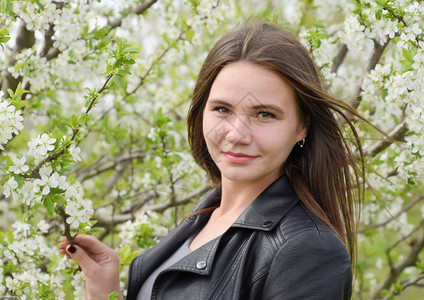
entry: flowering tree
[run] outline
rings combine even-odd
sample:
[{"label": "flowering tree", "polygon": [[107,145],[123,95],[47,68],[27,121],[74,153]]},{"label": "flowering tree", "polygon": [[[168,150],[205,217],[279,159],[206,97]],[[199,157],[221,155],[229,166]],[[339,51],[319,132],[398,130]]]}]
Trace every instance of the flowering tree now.
[{"label": "flowering tree", "polygon": [[143,249],[151,246],[179,222],[192,206],[210,187],[208,181],[190,156],[186,138],[186,113],[198,70],[208,50],[218,37],[249,16],[259,16],[295,32],[311,52],[329,83],[332,93],[348,102],[375,125],[388,133],[385,137],[370,126],[353,119],[364,142],[370,184],[360,226],[359,262],[354,294],[354,299],[385,299],[414,297],[423,283],[424,273],[423,251],[424,243],[423,216],[424,122],[424,4],[420,1],[356,0],[241,1],[197,0],[178,1],[166,0],[127,1],[47,0],[0,0],[1,91],[0,108],[0,216],[0,299],[82,299],[82,274],[74,264],[58,254],[57,245],[62,233],[71,241],[76,233],[94,234],[120,252],[122,289],[125,290],[129,262]]}]

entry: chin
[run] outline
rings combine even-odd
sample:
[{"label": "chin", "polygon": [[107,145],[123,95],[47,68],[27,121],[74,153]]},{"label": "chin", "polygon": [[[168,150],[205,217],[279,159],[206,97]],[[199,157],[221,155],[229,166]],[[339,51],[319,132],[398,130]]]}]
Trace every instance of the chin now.
[{"label": "chin", "polygon": [[248,182],[259,181],[264,177],[260,176],[255,176],[249,172],[247,171],[243,172],[242,172],[235,174],[236,173],[228,174],[223,174],[221,173],[223,177],[224,177],[228,180],[236,182]]}]

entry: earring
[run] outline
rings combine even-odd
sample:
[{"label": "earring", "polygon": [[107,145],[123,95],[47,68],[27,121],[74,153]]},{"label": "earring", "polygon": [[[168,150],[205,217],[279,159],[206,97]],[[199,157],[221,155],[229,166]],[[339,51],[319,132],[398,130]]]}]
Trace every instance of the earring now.
[{"label": "earring", "polygon": [[301,147],[299,148],[303,148],[305,144],[305,139],[304,139],[300,142],[299,140],[298,145]]}]

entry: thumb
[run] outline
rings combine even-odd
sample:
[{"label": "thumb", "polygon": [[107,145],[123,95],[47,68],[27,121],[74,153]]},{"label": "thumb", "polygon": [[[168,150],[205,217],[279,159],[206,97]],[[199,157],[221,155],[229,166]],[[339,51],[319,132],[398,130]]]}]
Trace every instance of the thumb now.
[{"label": "thumb", "polygon": [[88,254],[80,247],[75,244],[71,245],[66,246],[66,251],[69,256],[76,261],[76,262],[81,268],[84,274],[86,270],[90,270],[96,266],[96,262],[90,258]]}]

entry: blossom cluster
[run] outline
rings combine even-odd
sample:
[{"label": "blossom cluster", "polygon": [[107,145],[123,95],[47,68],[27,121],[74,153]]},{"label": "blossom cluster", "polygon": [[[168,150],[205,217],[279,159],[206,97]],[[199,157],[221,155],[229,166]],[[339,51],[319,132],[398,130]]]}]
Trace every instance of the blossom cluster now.
[{"label": "blossom cluster", "polygon": [[136,242],[137,238],[140,234],[144,234],[140,230],[143,226],[147,226],[149,228],[153,228],[156,235],[166,234],[167,229],[158,225],[159,217],[156,213],[148,211],[139,211],[134,215],[134,220],[128,221],[118,226],[119,231],[118,235],[120,243],[120,248],[124,246],[124,245],[128,245],[133,246]]},{"label": "blossom cluster", "polygon": [[65,199],[67,200],[65,211],[69,216],[66,221],[71,227],[75,229],[79,228],[81,224],[85,226],[85,230],[89,231],[91,224],[91,219],[94,212],[91,200],[85,198],[83,188],[79,185],[72,185],[67,188],[65,195]]},{"label": "blossom cluster", "polygon": [[[50,225],[42,218],[35,227],[26,222],[17,221],[11,225],[12,230],[8,233],[4,246],[0,248],[0,256],[3,258],[0,261],[0,294],[4,294],[7,291],[9,295],[14,295],[20,299],[44,299],[48,297],[58,299],[65,299],[65,293],[61,288],[65,278],[60,272],[69,266],[63,258],[59,258],[56,250],[43,235],[49,231]],[[50,257],[52,260],[57,259],[57,264],[49,273],[42,269],[41,262],[46,257]],[[49,289],[44,288],[49,286]]]},{"label": "blossom cluster", "polygon": [[21,110],[16,110],[15,106],[11,105],[8,101],[2,99],[4,93],[0,91],[0,150],[4,150],[4,146],[2,146],[12,139],[13,135],[19,134],[19,133],[24,127],[22,122],[23,118],[21,114]]}]

